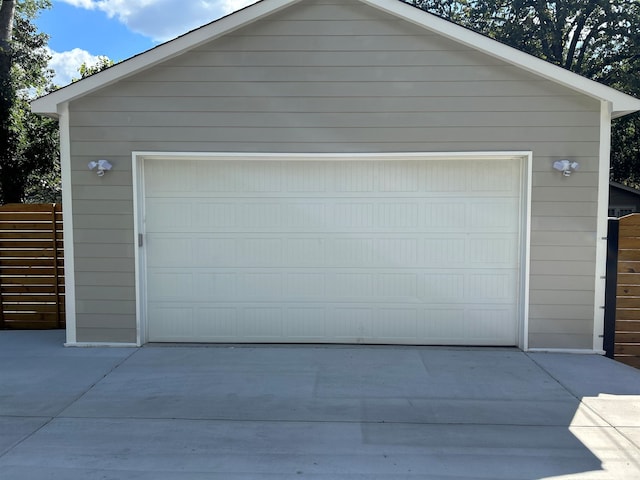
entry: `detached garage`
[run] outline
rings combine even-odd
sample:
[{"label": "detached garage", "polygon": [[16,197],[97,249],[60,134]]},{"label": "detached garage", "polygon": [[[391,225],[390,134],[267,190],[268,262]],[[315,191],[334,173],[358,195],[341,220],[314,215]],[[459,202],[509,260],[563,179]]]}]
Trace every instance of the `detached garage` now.
[{"label": "detached garage", "polygon": [[[525,349],[602,350],[610,128],[611,118],[640,110],[640,101],[469,31],[396,0],[265,0],[33,102],[33,111],[60,118],[63,169],[68,345],[139,345],[150,342],[363,343],[447,345],[508,345]],[[113,167],[96,175],[101,159]],[[553,163],[565,161],[566,172],[554,170]]]}]

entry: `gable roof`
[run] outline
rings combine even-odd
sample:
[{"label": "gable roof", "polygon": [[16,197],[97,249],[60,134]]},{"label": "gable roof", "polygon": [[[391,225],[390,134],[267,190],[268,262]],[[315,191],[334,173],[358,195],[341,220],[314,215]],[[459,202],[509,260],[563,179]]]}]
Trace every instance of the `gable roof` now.
[{"label": "gable roof", "polygon": [[[592,98],[611,103],[613,119],[640,110],[640,99],[631,96],[586,78],[448,21],[398,0],[356,0],[358,1],[454,41],[581,93]],[[262,0],[254,4],[115,65],[105,70],[39,98],[31,102],[33,112],[57,117],[59,106],[88,94],[157,65],[263,18],[305,0]]]}]

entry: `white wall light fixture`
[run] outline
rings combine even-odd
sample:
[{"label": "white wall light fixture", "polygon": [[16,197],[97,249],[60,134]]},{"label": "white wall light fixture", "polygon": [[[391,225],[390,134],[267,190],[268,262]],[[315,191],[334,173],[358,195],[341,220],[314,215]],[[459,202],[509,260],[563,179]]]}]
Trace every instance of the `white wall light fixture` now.
[{"label": "white wall light fixture", "polygon": [[567,177],[571,175],[571,173],[579,168],[579,164],[575,161],[571,161],[567,159],[559,160],[553,163],[553,168],[558,171],[562,172],[563,176]]},{"label": "white wall light fixture", "polygon": [[112,166],[110,162],[104,159],[101,159],[96,161],[92,161],[88,163],[88,167],[91,171],[97,168],[96,174],[100,177],[104,176],[105,172],[111,170]]}]

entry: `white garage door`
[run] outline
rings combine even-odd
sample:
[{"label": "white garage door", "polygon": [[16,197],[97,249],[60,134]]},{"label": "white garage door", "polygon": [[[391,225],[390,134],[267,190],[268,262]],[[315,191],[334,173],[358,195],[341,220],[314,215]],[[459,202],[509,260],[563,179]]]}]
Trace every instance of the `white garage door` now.
[{"label": "white garage door", "polygon": [[157,342],[270,342],[517,345],[521,214],[521,162],[512,160],[305,160],[151,160],[144,162],[147,308],[148,341]]}]

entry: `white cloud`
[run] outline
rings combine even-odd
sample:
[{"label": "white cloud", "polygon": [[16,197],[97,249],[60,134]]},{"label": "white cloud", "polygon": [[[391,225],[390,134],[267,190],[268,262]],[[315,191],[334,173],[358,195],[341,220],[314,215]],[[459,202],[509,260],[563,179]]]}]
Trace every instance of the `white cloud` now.
[{"label": "white cloud", "polygon": [[111,18],[116,18],[132,31],[143,35],[158,41],[166,41],[210,22],[222,16],[251,4],[257,0],[190,0],[182,2],[174,0],[61,0],[67,3],[80,8],[103,11]]},{"label": "white cloud", "polygon": [[50,50],[51,60],[49,63],[49,67],[54,70],[55,74],[53,83],[58,86],[64,86],[70,84],[73,78],[79,78],[80,76],[78,69],[84,62],[88,65],[94,65],[99,61],[99,57],[95,56],[84,50],[77,48],[64,52],[57,52]]}]

